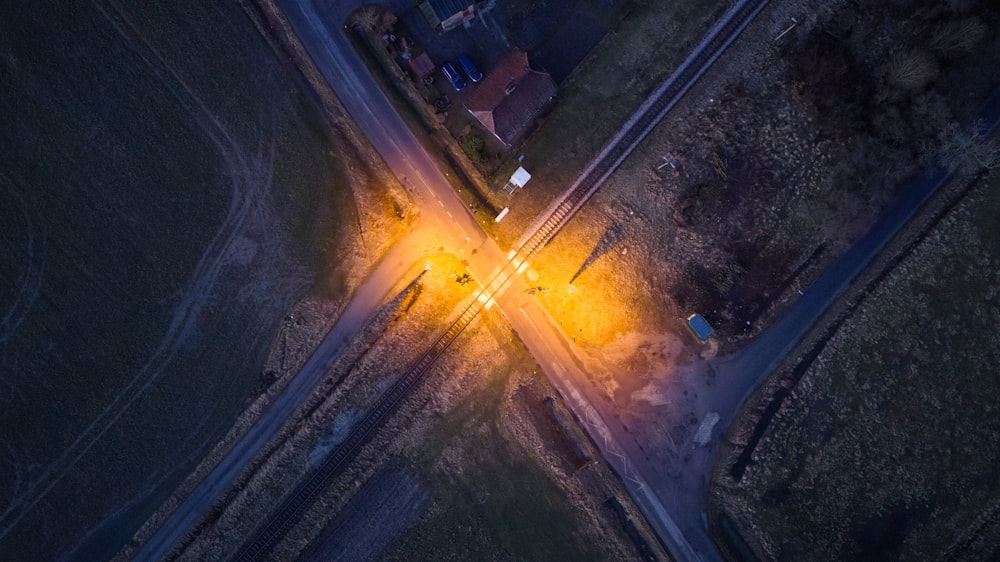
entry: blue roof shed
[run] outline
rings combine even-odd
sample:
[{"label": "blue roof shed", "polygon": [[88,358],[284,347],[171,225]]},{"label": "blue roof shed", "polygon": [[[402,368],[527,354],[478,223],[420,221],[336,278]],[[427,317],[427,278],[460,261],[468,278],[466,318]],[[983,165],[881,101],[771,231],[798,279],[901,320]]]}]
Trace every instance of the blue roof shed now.
[{"label": "blue roof shed", "polygon": [[687,320],[688,325],[697,337],[703,341],[710,337],[714,333],[713,329],[704,317],[696,313],[688,317]]}]

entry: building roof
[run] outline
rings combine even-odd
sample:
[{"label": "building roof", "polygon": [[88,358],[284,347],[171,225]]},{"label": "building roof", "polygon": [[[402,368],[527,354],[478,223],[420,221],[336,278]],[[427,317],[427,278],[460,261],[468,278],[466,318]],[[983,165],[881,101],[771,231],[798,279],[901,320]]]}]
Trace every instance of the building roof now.
[{"label": "building roof", "polygon": [[548,105],[556,93],[556,84],[548,73],[531,68],[526,53],[516,50],[506,56],[480,83],[475,91],[465,100],[465,106],[482,125],[508,146],[514,144]]},{"label": "building roof", "polygon": [[516,171],[512,175],[509,181],[514,184],[520,187],[524,187],[531,178],[531,174],[526,170],[522,167],[518,167]]},{"label": "building roof", "polygon": [[687,322],[689,326],[699,339],[705,340],[711,336],[714,331],[713,329],[704,317],[696,313],[688,317]]},{"label": "building roof", "polygon": [[427,0],[427,3],[432,9],[439,20],[444,21],[455,14],[464,10],[473,4],[475,0]]},{"label": "building roof", "polygon": [[523,188],[531,178],[531,174],[522,167],[518,167],[516,171],[512,175],[504,187],[504,189],[508,194],[512,194],[519,188]]}]

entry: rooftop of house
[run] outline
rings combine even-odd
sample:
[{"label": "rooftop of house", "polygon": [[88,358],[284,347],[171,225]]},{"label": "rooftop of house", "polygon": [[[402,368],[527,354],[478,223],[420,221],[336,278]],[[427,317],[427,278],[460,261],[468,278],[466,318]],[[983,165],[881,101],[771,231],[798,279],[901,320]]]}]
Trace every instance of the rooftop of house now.
[{"label": "rooftop of house", "polygon": [[488,74],[482,80],[475,91],[465,100],[465,107],[491,132],[508,146],[513,145],[551,101],[556,92],[556,84],[548,73],[531,67],[526,53],[516,50],[509,54]]}]

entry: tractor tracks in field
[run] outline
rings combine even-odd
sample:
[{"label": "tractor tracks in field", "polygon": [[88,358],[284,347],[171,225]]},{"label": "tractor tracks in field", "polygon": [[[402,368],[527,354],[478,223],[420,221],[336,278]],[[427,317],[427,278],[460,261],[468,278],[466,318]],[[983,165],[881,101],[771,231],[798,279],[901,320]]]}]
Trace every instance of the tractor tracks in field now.
[{"label": "tractor tracks in field", "polygon": [[[25,261],[24,266],[16,281],[16,294],[13,302],[0,319],[0,349],[4,348],[20,326],[38,296],[43,276],[46,244],[44,233],[33,222],[26,203],[14,188],[13,181],[0,171],[0,185],[16,200],[25,229],[25,241],[24,245]],[[12,216],[9,220],[16,220]]]},{"label": "tractor tracks in field", "polygon": [[[250,155],[228,129],[219,116],[210,111],[197,93],[133,24],[119,5],[110,1],[95,1],[94,5],[135,55],[145,63],[167,91],[171,93],[219,151],[229,180],[231,191],[225,218],[203,251],[186,285],[180,292],[165,334],[146,362],[110,402],[80,432],[48,466],[24,486],[0,513],[0,541],[4,538],[62,479],[126,412],[162,375],[194,330],[195,324],[204,307],[212,304],[213,290],[226,267],[241,260],[238,242],[250,223],[260,220],[266,210],[276,155],[275,144],[261,142]],[[29,273],[39,270],[28,278],[37,286],[41,281],[41,269],[29,267]],[[8,314],[4,319],[2,335],[7,333],[7,326],[15,326],[14,315]],[[40,241],[38,254],[44,250],[44,244]],[[30,282],[21,287],[29,289]]]}]

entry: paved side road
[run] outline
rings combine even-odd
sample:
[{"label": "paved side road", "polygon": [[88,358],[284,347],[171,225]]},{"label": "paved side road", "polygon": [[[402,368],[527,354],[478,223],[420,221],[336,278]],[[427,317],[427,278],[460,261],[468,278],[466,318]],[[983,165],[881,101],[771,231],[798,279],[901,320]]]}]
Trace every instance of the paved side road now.
[{"label": "paved side road", "polygon": [[[819,277],[775,324],[740,352],[708,362],[697,363],[677,377],[686,381],[688,395],[700,394],[694,404],[695,415],[701,420],[710,412],[719,412],[720,419],[713,432],[711,442],[704,447],[690,445],[682,451],[676,461],[681,469],[654,480],[659,496],[675,498],[671,508],[684,533],[690,536],[706,532],[708,488],[713,463],[720,444],[719,438],[752,393],[780,363],[828,308],[840,299],[849,286],[935,193],[952,179],[952,172],[937,166],[908,181],[897,198],[886,207],[866,234],[858,240]],[[1000,122],[1000,89],[983,105],[978,121],[984,124],[984,135],[992,135]],[[704,383],[712,372],[717,383],[709,385]],[[699,529],[690,528],[695,523]]]}]

